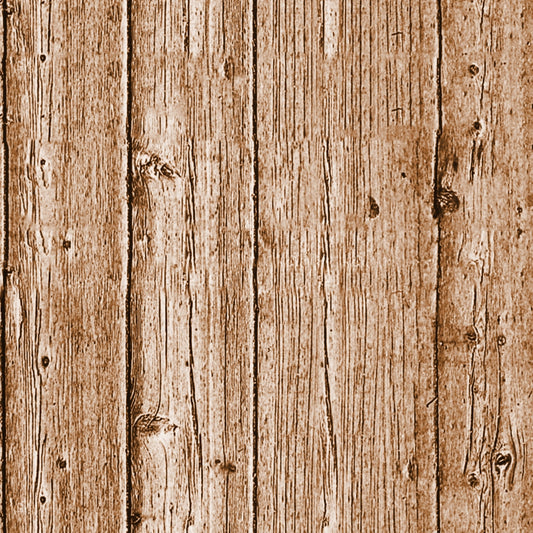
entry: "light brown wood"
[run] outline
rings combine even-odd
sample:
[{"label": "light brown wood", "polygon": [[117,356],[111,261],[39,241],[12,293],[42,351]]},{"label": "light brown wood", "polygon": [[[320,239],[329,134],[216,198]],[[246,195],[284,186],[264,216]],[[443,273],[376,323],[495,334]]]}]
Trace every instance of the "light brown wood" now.
[{"label": "light brown wood", "polygon": [[127,245],[126,147],[126,1],[104,0],[94,3],[75,0],[46,1],[26,0],[8,4],[6,82],[8,165],[8,255],[7,259],[5,345],[6,455],[5,532],[120,532],[126,529],[125,308]]},{"label": "light brown wood", "polygon": [[533,529],[533,511],[531,505],[533,482],[530,472],[532,461],[531,335],[533,320],[532,249],[533,183],[531,176],[533,145],[533,96],[531,72],[533,64],[533,6],[526,1],[508,0],[504,2],[442,2],[442,134],[438,154],[440,187],[453,194],[456,208],[442,214],[439,299],[439,433],[441,468],[441,531],[525,532]]},{"label": "light brown wood", "polygon": [[276,1],[258,3],[259,267],[259,398],[258,531],[423,531],[437,530],[434,362],[435,288],[437,276],[437,225],[433,218],[433,161],[437,123],[435,59],[437,53],[436,4],[424,2]]},{"label": "light brown wood", "polygon": [[132,85],[133,189],[131,318],[132,352],[132,522],[136,531],[153,532],[247,531],[251,523],[251,363],[253,355],[253,299],[252,295],[253,193],[250,6],[248,2],[191,0],[179,2],[133,0],[132,5]]},{"label": "light brown wood", "polygon": [[239,532],[516,533],[533,531],[531,452],[533,288],[533,179],[533,5],[525,0],[130,0],[19,0],[3,3],[2,127],[0,197],[2,272],[2,451],[0,524],[4,533]]}]

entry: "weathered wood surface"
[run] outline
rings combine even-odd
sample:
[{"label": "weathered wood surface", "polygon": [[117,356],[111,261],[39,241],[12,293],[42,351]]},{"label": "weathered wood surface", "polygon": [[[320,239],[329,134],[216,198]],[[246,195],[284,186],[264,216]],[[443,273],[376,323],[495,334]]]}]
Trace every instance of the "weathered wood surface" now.
[{"label": "weathered wood surface", "polygon": [[437,121],[434,61],[437,51],[436,6],[426,2],[315,2],[275,0],[258,4],[258,136],[259,158],[259,400],[258,531],[434,531],[436,527],[436,467],[433,360],[437,255],[436,224],[433,217],[433,158]]},{"label": "weathered wood surface", "polygon": [[531,364],[533,317],[532,250],[533,182],[531,176],[533,157],[533,95],[531,71],[533,64],[533,7],[529,1],[507,0],[503,2],[442,2],[442,132],[438,152],[438,178],[441,189],[449,191],[448,209],[441,216],[438,349],[439,369],[439,431],[441,483],[441,531],[525,532],[533,530],[533,491],[531,439],[533,435],[531,386],[532,370]]},{"label": "weathered wood surface", "polygon": [[251,365],[253,353],[253,300],[252,293],[253,205],[251,67],[250,3],[228,0],[169,2],[164,0],[132,1],[132,56],[131,71],[133,174],[131,332],[132,522],[138,531],[246,531],[251,523],[250,487],[251,449]]},{"label": "weathered wood surface", "polygon": [[434,1],[408,0],[178,0],[18,0],[3,3],[2,119],[1,242],[3,252],[2,335],[2,529],[6,532],[168,532],[185,531],[528,532],[533,528],[531,464],[531,378],[533,182],[530,178],[533,147],[533,7],[525,0]]},{"label": "weathered wood surface", "polygon": [[91,3],[80,0],[49,2],[26,0],[4,6],[7,27],[5,73],[5,142],[7,146],[7,257],[5,284],[5,365],[4,492],[5,532],[95,531],[112,532],[126,531],[126,478],[125,457],[126,429],[126,330],[125,311],[127,240],[126,146],[126,2],[107,0]]}]

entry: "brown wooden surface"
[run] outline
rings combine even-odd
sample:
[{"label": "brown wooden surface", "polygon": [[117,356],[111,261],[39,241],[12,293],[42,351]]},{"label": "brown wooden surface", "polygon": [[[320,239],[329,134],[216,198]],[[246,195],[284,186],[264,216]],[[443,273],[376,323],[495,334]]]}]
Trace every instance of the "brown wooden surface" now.
[{"label": "brown wooden surface", "polygon": [[531,385],[531,332],[533,328],[532,233],[533,182],[531,176],[533,145],[533,94],[531,82],[533,22],[533,6],[528,2],[510,0],[503,2],[442,2],[442,133],[438,153],[440,186],[456,195],[458,209],[442,215],[439,296],[439,434],[441,466],[441,531],[453,531],[456,526],[462,531],[508,532],[533,530],[533,482],[531,474],[531,439],[533,435]]},{"label": "brown wooden surface", "polygon": [[397,5],[368,2],[325,3],[272,1],[259,4],[258,60],[259,238],[259,512],[258,531],[430,531],[436,529],[436,491],[434,433],[434,405],[426,406],[434,396],[433,358],[437,254],[436,225],[432,213],[434,131],[436,127],[436,82],[431,70],[436,52],[435,7],[425,2]]},{"label": "brown wooden surface", "polygon": [[125,305],[127,243],[126,146],[126,4],[113,0],[86,3],[81,0],[50,3],[30,0],[10,4],[7,15],[7,51],[5,76],[7,168],[8,242],[5,287],[5,494],[5,530],[12,532],[59,531],[125,531],[126,456]]},{"label": "brown wooden surface", "polygon": [[132,2],[132,88],[133,192],[131,322],[132,346],[132,514],[137,531],[245,531],[250,523],[251,399],[251,364],[253,348],[252,267],[253,213],[252,202],[251,79],[250,9],[249,2],[203,1],[173,2],[156,0]]},{"label": "brown wooden surface", "polygon": [[530,175],[533,146],[533,8],[527,0],[377,0],[146,0],[20,0],[3,3],[1,202],[3,264],[2,321],[2,530],[6,532],[396,532],[528,532],[533,529],[531,465],[532,239],[533,182]]}]

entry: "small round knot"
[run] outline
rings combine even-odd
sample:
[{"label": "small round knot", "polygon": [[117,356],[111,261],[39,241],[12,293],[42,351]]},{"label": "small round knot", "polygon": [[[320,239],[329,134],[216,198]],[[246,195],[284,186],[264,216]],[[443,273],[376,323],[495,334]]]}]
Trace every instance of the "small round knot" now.
[{"label": "small round knot", "polygon": [[469,70],[471,74],[475,76],[476,75],[479,73],[479,68],[476,64],[472,64],[469,66]]},{"label": "small round knot", "polygon": [[472,488],[476,488],[480,483],[478,477],[475,473],[474,474],[473,472],[469,474],[468,479],[468,483]]},{"label": "small round knot", "polygon": [[469,326],[465,334],[466,339],[471,342],[476,342],[478,337],[477,332],[474,326]]}]

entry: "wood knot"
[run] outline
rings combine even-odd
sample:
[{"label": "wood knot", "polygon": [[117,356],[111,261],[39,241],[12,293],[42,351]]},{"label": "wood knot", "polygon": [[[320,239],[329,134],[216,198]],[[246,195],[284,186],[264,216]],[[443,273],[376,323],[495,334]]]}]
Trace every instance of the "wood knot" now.
[{"label": "wood knot", "polygon": [[138,513],[133,513],[130,517],[130,521],[132,525],[136,525],[140,524],[141,520],[141,515]]},{"label": "wood knot", "polygon": [[496,472],[499,475],[508,468],[512,461],[512,457],[510,453],[506,452],[499,452],[495,457],[494,463]]},{"label": "wood knot", "polygon": [[215,465],[219,466],[222,470],[227,472],[232,473],[236,472],[236,465],[231,462],[222,463],[220,459],[216,459],[215,461]]},{"label": "wood knot", "polygon": [[379,206],[375,200],[372,196],[369,196],[369,202],[370,206],[369,211],[369,215],[371,219],[375,218],[379,215],[380,211]]},{"label": "wood knot", "polygon": [[173,179],[181,177],[179,173],[172,166],[167,163],[162,161],[158,155],[154,154],[149,155],[145,154],[142,154],[137,157],[137,166],[140,177],[144,179],[157,179],[162,176],[168,179]]},{"label": "wood knot", "polygon": [[479,67],[475,64],[471,64],[469,67],[469,72],[474,76],[478,74],[479,72]]},{"label": "wood knot", "polygon": [[138,417],[134,424],[134,429],[136,433],[148,436],[164,433],[172,432],[177,426],[171,423],[167,417],[157,416],[146,414]]},{"label": "wood knot", "polygon": [[451,213],[455,212],[459,209],[460,203],[459,199],[456,193],[449,189],[443,188],[438,191],[436,199],[435,214],[437,217],[445,213]]},{"label": "wood knot", "polygon": [[470,487],[475,488],[479,486],[480,482],[478,477],[477,474],[472,472],[472,473],[469,474],[467,481],[470,486]]},{"label": "wood knot", "polygon": [[69,250],[71,247],[71,241],[69,240],[64,240],[62,245],[65,250]]},{"label": "wood knot", "polygon": [[465,334],[465,338],[470,342],[474,343],[477,342],[478,338],[477,332],[475,327],[473,326],[469,326]]}]

